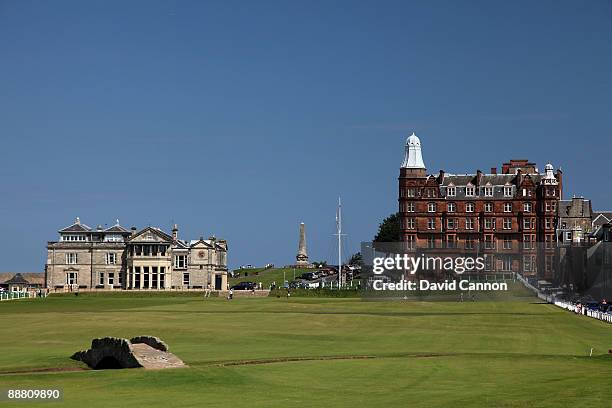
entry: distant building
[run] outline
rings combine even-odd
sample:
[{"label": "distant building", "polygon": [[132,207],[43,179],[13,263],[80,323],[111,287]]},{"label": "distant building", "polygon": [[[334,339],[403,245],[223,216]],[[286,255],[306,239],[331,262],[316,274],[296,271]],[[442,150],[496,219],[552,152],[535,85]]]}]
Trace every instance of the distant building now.
[{"label": "distant building", "polygon": [[557,238],[560,245],[578,244],[588,240],[588,234],[592,232],[592,218],[593,214],[591,201],[582,197],[574,197],[570,200],[560,200],[558,212],[557,233]]},{"label": "distant building", "polygon": [[594,211],[592,214],[592,228],[594,232],[598,227],[599,227],[605,224],[612,222],[612,211]]},{"label": "distant building", "polygon": [[44,273],[0,273],[0,287],[11,292],[22,292],[39,289],[44,287]]},{"label": "distant building", "polygon": [[46,286],[51,289],[60,290],[91,289],[161,290],[174,289],[200,289],[209,287],[216,290],[225,290],[227,286],[227,258],[228,246],[225,240],[214,238],[186,241],[178,239],[178,228],[175,224],[170,235],[156,227],[146,227],[138,232],[134,226],[129,231],[118,223],[107,229],[98,226],[95,230],[84,224],[77,218],[75,223],[58,231],[59,241],[48,242],[45,275]]}]

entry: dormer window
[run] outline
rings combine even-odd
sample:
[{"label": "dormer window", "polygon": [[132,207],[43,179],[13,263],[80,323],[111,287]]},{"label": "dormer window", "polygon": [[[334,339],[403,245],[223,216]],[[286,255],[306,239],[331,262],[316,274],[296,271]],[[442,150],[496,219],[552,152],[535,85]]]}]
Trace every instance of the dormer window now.
[{"label": "dormer window", "polygon": [[487,197],[492,197],[493,195],[493,187],[491,186],[485,186],[484,189],[484,196]]},{"label": "dormer window", "polygon": [[62,241],[71,242],[83,242],[87,241],[87,236],[83,234],[66,234],[61,236]]},{"label": "dormer window", "polygon": [[512,197],[512,186],[504,186],[504,190],[503,188],[504,193],[504,197]]},{"label": "dormer window", "polygon": [[455,197],[456,195],[456,187],[454,186],[448,186],[447,191],[447,196],[451,197]]},{"label": "dormer window", "polygon": [[466,196],[468,196],[473,197],[475,194],[475,187],[473,185],[470,185],[466,186]]}]

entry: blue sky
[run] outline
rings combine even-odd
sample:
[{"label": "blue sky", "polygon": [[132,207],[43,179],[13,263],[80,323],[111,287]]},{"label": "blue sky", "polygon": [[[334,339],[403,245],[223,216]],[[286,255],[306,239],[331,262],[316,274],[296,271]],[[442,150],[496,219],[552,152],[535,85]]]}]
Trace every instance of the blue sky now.
[{"label": "blue sky", "polygon": [[181,238],[215,235],[229,240],[231,265],[292,262],[297,250],[298,222],[306,222],[311,259],[331,259],[334,255],[334,216],[337,196],[343,196],[347,242],[352,251],[374,234],[380,220],[396,210],[397,177],[405,139],[413,130],[420,136],[428,171],[468,172],[497,166],[511,158],[529,158],[542,168],[547,160],[564,170],[566,198],[576,193],[591,198],[595,208],[612,210],[610,155],[612,148],[612,3],[608,1],[463,1],[278,2],[32,1],[0,0],[0,233],[1,271],[43,271],[46,241],[56,239],[58,229],[71,223],[76,215],[89,225],[112,224],[117,217],[126,227],[153,224],[167,230],[173,221],[179,224]]}]

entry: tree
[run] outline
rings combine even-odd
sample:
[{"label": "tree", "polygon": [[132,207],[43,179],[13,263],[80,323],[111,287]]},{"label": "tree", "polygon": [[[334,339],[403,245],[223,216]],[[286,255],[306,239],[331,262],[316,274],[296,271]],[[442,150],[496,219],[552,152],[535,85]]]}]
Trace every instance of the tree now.
[{"label": "tree", "polygon": [[394,213],[383,220],[383,221],[379,226],[378,232],[374,238],[374,242],[400,242],[400,234],[399,213]]},{"label": "tree", "polygon": [[362,256],[360,252],[356,252],[358,253],[353,254],[349,260],[348,263],[349,266],[358,267],[362,267],[363,265],[363,260]]}]

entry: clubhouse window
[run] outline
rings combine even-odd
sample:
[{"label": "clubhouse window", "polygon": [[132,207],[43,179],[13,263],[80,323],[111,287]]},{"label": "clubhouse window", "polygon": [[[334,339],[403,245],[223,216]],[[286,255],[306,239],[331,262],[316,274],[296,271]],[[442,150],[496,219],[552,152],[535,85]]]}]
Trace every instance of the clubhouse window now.
[{"label": "clubhouse window", "polygon": [[484,196],[487,197],[492,197],[493,195],[493,187],[491,186],[485,186],[484,189]]},{"label": "clubhouse window", "polygon": [[449,186],[447,189],[447,195],[450,197],[455,197],[456,195],[456,187],[454,186]]},{"label": "clubhouse window", "polygon": [[471,185],[468,185],[466,188],[466,196],[472,197],[475,196],[475,187]]},{"label": "clubhouse window", "polygon": [[428,203],[428,212],[436,212],[436,204],[434,203]]},{"label": "clubhouse window", "polygon": [[504,212],[512,212],[512,203],[504,203]]},{"label": "clubhouse window", "polygon": [[187,266],[187,255],[175,255],[175,268],[180,269],[185,269]]},{"label": "clubhouse window", "polygon": [[104,285],[105,283],[106,282],[104,280],[105,276],[104,272],[99,272],[98,280],[98,284],[100,285]]},{"label": "clubhouse window", "polygon": [[66,256],[66,264],[77,264],[77,253],[67,253]]},{"label": "clubhouse window", "polygon": [[116,258],[117,260],[116,253],[106,253],[106,264],[111,265],[117,264],[116,263]]},{"label": "clubhouse window", "polygon": [[447,204],[447,211],[450,212],[455,212],[456,210],[456,203],[452,202],[451,202]]},{"label": "clubhouse window", "polygon": [[474,212],[475,206],[475,204],[471,202],[467,202],[465,206],[465,211],[468,212]]},{"label": "clubhouse window", "polygon": [[493,204],[490,202],[486,202],[484,206],[485,212],[493,212]]},{"label": "clubhouse window", "polygon": [[68,272],[66,276],[66,283],[69,285],[76,285],[77,283],[77,272]]},{"label": "clubhouse window", "polygon": [[511,197],[512,195],[512,187],[510,186],[505,186],[503,192],[504,190],[504,196],[507,197]]}]

